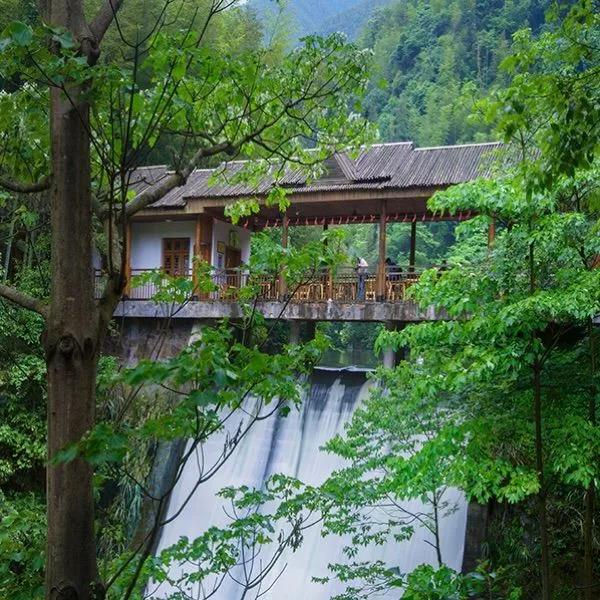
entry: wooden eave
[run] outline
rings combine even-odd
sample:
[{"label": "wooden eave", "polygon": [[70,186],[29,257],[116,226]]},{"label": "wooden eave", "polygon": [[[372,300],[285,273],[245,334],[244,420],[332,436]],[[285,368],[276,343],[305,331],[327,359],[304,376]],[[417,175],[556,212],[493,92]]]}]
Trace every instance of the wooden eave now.
[{"label": "wooden eave", "polygon": [[[431,214],[427,209],[427,201],[436,192],[444,189],[448,186],[430,186],[396,189],[391,188],[377,189],[331,190],[304,192],[293,192],[289,194],[290,206],[287,212],[292,225],[313,224],[320,221],[346,223],[373,222],[381,213],[382,202],[386,203],[387,222],[399,222],[416,219],[439,220],[446,220],[451,217]],[[228,220],[224,213],[226,207],[245,198],[239,197],[220,196],[205,198],[187,198],[185,207],[161,208],[149,208],[137,214],[136,220],[186,219],[202,213],[222,220]],[[248,219],[256,228],[275,223],[282,217],[277,206],[265,206],[265,196],[255,196],[260,206],[260,211]]]}]

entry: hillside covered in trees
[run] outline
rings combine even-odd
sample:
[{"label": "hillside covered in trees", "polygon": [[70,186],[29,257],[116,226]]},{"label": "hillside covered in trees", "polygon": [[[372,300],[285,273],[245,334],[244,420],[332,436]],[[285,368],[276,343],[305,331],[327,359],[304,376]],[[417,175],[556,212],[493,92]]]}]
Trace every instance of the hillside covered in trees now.
[{"label": "hillside covered in trees", "polygon": [[382,138],[386,140],[413,140],[419,145],[440,145],[482,140],[490,137],[488,130],[468,117],[473,112],[474,102],[492,89],[506,84],[506,75],[499,72],[499,65],[509,53],[515,31],[529,27],[535,35],[544,27],[546,10],[552,5],[551,0],[526,0],[519,2],[508,0],[456,0],[446,1],[424,0],[396,0],[375,13],[362,32],[361,43],[375,52],[375,66],[372,88],[365,103],[366,113],[379,124]]},{"label": "hillside covered in trees", "polygon": [[[378,123],[382,141],[398,141],[411,140],[420,146],[451,144],[490,139],[489,127],[471,117],[476,102],[492,89],[506,84],[508,78],[499,71],[499,66],[510,50],[514,32],[529,27],[535,35],[545,28],[546,13],[553,4],[552,0],[416,0],[291,0],[282,4],[285,17],[280,24],[299,36],[311,34],[327,34],[337,30],[343,32],[374,53],[374,64],[371,77],[371,88],[363,106],[366,116]],[[268,29],[278,25],[264,17],[268,14],[274,15],[279,5],[271,0],[250,0],[249,6],[256,10]]]}]

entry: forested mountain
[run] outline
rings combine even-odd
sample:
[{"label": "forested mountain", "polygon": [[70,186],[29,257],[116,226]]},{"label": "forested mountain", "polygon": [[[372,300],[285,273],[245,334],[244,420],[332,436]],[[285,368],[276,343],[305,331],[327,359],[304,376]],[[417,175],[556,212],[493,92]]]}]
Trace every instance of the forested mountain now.
[{"label": "forested mountain", "polygon": [[[291,0],[285,5],[284,14],[289,15],[291,22],[290,26],[295,35],[299,37],[313,33],[326,34],[335,31],[342,31],[353,38],[360,32],[368,19],[377,7],[390,3],[391,0]],[[257,10],[264,19],[268,15],[278,11],[278,3],[274,0],[249,0],[249,5]]]},{"label": "forested mountain", "polygon": [[[498,72],[500,64],[509,51],[514,33],[521,28],[530,28],[536,34],[544,27],[546,10],[552,5],[552,0],[423,0],[290,0],[283,12],[291,17],[287,25],[299,36],[310,33],[328,34],[340,30],[374,52],[374,65],[371,90],[364,105],[367,115],[379,124],[382,139],[386,141],[412,140],[421,145],[440,145],[489,139],[486,127],[469,119],[475,100],[485,96],[493,87],[506,85],[506,78]],[[271,11],[276,11],[278,4],[272,0],[250,0],[249,5],[255,8],[268,28],[273,26],[266,16]]]},{"label": "forested mountain", "polygon": [[421,145],[449,144],[487,138],[486,130],[469,122],[468,115],[472,112],[474,99],[484,96],[493,86],[506,84],[504,77],[499,71],[499,65],[509,50],[514,32],[523,28],[531,28],[535,34],[544,26],[546,12],[552,0],[524,0],[520,3],[509,0],[397,0],[375,12],[361,35],[360,42],[374,51],[375,59],[373,86],[365,106],[368,115],[379,123],[382,137],[386,140],[412,140]]}]

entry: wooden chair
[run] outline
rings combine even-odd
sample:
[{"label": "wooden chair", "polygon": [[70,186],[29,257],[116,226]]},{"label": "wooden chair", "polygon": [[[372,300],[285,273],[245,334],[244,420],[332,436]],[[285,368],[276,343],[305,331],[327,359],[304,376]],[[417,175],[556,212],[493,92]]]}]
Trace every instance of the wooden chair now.
[{"label": "wooden chair", "polygon": [[388,301],[393,302],[403,299],[403,282],[396,280],[391,281],[387,281],[386,288],[386,297]]},{"label": "wooden chair", "polygon": [[314,282],[309,285],[309,300],[314,301],[321,301],[324,297],[324,287],[323,283],[318,283]]},{"label": "wooden chair", "polygon": [[365,296],[365,300],[370,301],[376,301],[376,278],[368,278],[366,281]]},{"label": "wooden chair", "polygon": [[306,284],[299,287],[296,293],[296,299],[300,301],[308,301],[310,298],[310,284]]},{"label": "wooden chair", "polygon": [[261,299],[266,300],[271,300],[275,298],[275,292],[277,288],[277,284],[271,280],[263,280],[260,284],[260,295]]}]

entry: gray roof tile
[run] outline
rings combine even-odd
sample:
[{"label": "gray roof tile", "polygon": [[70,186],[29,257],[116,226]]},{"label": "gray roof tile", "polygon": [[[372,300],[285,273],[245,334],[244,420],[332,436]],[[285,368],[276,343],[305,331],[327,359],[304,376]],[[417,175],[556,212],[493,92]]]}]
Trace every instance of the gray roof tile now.
[{"label": "gray roof tile", "polygon": [[[327,173],[316,181],[307,182],[305,176],[299,169],[290,167],[278,179],[280,184],[291,189],[296,193],[308,193],[318,191],[333,191],[379,189],[408,189],[418,187],[441,187],[468,181],[480,177],[490,177],[496,164],[509,162],[510,156],[507,147],[499,142],[425,148],[415,148],[412,142],[377,144],[365,149],[354,159],[347,153],[338,154],[326,161]],[[183,208],[189,199],[236,198],[252,195],[260,196],[266,194],[275,182],[276,174],[265,177],[254,187],[235,181],[235,177],[244,166],[244,161],[233,161],[218,167],[222,172],[214,182],[210,177],[216,170],[200,169],[194,171],[185,185],[174,189],[154,204],[151,208]],[[135,171],[132,177],[132,187],[138,192],[157,183],[169,173],[165,166],[142,167]]]}]

